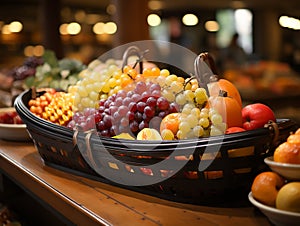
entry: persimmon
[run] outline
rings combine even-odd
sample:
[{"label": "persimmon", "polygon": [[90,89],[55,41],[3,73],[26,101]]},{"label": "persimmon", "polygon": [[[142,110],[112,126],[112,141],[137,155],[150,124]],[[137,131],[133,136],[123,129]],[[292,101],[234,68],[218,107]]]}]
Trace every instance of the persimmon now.
[{"label": "persimmon", "polygon": [[242,101],[241,96],[238,90],[234,84],[228,80],[224,79],[219,79],[219,80],[212,82],[211,81],[208,85],[209,95],[212,96],[218,96],[221,89],[222,90],[227,92],[227,96],[234,98],[240,106],[241,108],[242,106]]},{"label": "persimmon", "polygon": [[235,98],[229,97],[227,91],[221,90],[220,90],[218,96],[211,96],[209,99],[208,104],[210,108],[214,109],[222,116],[223,120],[227,125],[228,128],[233,127],[242,127],[243,120],[242,119],[242,109],[240,105]]}]

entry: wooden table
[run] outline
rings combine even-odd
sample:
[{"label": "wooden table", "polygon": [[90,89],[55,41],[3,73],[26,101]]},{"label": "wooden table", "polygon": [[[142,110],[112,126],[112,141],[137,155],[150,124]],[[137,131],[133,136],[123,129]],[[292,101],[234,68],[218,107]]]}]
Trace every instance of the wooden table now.
[{"label": "wooden table", "polygon": [[269,221],[257,210],[251,206],[240,208],[228,208],[200,206],[171,202],[120,188],[64,172],[44,165],[39,155],[35,149],[32,143],[12,142],[0,140],[0,171],[18,183],[18,185],[33,194],[39,199],[46,202],[52,207],[76,225],[92,226],[93,225],[120,225],[124,226],[128,225],[132,226],[139,225],[168,225],[172,226],[181,225],[223,225],[241,225],[245,226],[252,225],[270,225]]}]

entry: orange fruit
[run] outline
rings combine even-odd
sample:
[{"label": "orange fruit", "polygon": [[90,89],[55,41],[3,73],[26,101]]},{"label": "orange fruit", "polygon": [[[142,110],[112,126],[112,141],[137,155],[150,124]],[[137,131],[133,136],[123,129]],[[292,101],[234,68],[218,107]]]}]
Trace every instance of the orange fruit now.
[{"label": "orange fruit", "polygon": [[222,90],[226,91],[228,94],[228,96],[233,98],[237,101],[241,108],[242,108],[242,100],[239,91],[233,83],[226,79],[220,79],[216,82],[213,82],[208,84],[208,87],[210,96],[217,96],[219,95],[219,91]]},{"label": "orange fruit", "polygon": [[164,129],[168,129],[172,131],[174,135],[176,135],[178,131],[180,120],[180,113],[172,113],[167,115],[166,115],[162,120],[160,124],[160,132],[161,134]]},{"label": "orange fruit", "polygon": [[287,140],[288,143],[298,144],[300,147],[300,133],[298,134],[293,134],[288,137]]},{"label": "orange fruit", "polygon": [[300,164],[300,143],[293,143],[285,142],[281,144],[275,149],[273,157],[275,162],[285,163],[296,164]]},{"label": "orange fruit", "polygon": [[280,188],[285,184],[285,180],[278,174],[274,172],[262,172],[256,176],[252,184],[251,189],[253,197],[258,201],[266,205],[274,207],[276,202],[277,195]]},{"label": "orange fruit", "polygon": [[228,128],[233,127],[243,127],[242,109],[238,102],[233,98],[229,96],[226,95],[228,95],[227,91],[225,91],[219,90],[221,91],[219,95],[220,96],[211,96],[209,99],[209,107],[214,109],[222,116],[223,120],[227,125]]}]

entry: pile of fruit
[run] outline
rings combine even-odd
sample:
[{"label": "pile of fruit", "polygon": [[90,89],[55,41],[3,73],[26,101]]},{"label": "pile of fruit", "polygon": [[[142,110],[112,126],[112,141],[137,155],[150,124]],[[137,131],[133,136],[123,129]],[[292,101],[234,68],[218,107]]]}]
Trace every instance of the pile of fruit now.
[{"label": "pile of fruit", "polygon": [[[277,209],[300,213],[300,181],[285,178],[278,173],[271,171],[267,171],[269,172],[264,172],[257,175],[252,184],[251,190],[254,198],[258,201],[268,206],[277,208]],[[273,158],[275,162],[280,163],[292,164],[300,166],[300,127],[296,132],[290,135],[285,142],[279,145],[275,150]]]},{"label": "pile of fruit", "polygon": [[162,140],[171,140],[195,138],[213,136],[254,129],[262,127],[270,120],[276,121],[273,111],[268,106],[261,104],[253,104],[243,107],[241,97],[236,87],[230,81],[223,79],[213,81],[208,84],[208,90],[199,86],[200,82],[194,77],[188,77],[172,74],[169,70],[144,62],[144,68],[141,72],[133,65],[121,66],[121,62],[114,59],[110,59],[104,62],[96,59],[80,72],[80,80],[73,85],[68,86],[67,92],[60,92],[49,89],[41,96],[29,101],[30,110],[38,116],[57,124],[73,129],[78,128],[84,131],[95,129],[100,136],[129,139]]},{"label": "pile of fruit", "polygon": [[35,63],[34,74],[25,76],[24,84],[25,88],[38,87],[38,88],[43,87],[52,88],[66,91],[69,86],[75,84],[79,79],[79,74],[86,66],[79,61],[74,59],[66,58],[58,60],[53,51],[47,50],[42,57],[39,64]]},{"label": "pile of fruit", "polygon": [[7,124],[23,124],[23,122],[19,115],[18,114],[14,109],[12,110],[8,109],[10,110],[5,111],[1,111],[0,114],[0,123]]}]

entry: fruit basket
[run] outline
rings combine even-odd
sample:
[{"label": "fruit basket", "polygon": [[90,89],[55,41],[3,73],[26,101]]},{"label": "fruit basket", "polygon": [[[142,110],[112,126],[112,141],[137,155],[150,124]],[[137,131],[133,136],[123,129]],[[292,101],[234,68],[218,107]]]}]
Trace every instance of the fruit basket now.
[{"label": "fruit basket", "polygon": [[[22,92],[16,99],[15,108],[27,127],[35,146],[46,165],[131,190],[173,201],[196,204],[217,205],[241,203],[241,197],[246,199],[253,179],[259,172],[266,170],[264,159],[272,154],[276,146],[284,141],[291,132],[297,129],[296,123],[288,119],[280,119],[266,127],[245,132],[228,134],[221,136],[213,136],[205,138],[167,141],[128,140],[100,137],[92,130],[83,132],[78,130],[74,131],[66,127],[60,126],[35,116],[28,108],[28,103],[32,95],[32,89]],[[133,183],[139,181],[138,185]]]}]

